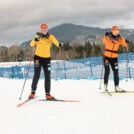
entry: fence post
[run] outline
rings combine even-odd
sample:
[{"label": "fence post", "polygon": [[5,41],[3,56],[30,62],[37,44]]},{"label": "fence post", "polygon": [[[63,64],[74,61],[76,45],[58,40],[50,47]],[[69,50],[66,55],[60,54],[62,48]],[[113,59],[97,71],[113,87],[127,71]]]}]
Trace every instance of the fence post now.
[{"label": "fence post", "polygon": [[65,61],[63,59],[64,69],[64,74],[66,80],[66,72]]},{"label": "fence post", "polygon": [[128,57],[128,63],[129,73],[129,77],[131,80],[131,72],[129,64],[129,55]]},{"label": "fence post", "polygon": [[91,76],[93,77],[92,65],[92,61],[90,57],[89,60],[90,58],[90,64]]},{"label": "fence post", "polygon": [[12,80],[13,78],[13,65],[11,69],[12,69]]}]

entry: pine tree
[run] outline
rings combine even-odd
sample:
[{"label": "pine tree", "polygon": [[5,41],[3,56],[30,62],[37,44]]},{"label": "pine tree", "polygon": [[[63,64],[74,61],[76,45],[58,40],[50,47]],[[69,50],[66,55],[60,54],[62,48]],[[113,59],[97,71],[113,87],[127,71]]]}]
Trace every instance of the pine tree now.
[{"label": "pine tree", "polygon": [[85,54],[86,57],[91,57],[92,55],[92,46],[90,42],[88,41],[86,41],[84,47],[83,47]]}]

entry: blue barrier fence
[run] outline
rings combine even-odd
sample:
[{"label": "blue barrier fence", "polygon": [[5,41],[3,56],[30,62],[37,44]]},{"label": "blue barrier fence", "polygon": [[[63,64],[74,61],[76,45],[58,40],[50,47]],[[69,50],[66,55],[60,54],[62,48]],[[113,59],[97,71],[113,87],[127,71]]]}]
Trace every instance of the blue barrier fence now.
[{"label": "blue barrier fence", "polygon": [[[66,61],[60,61],[58,76],[58,79],[97,79],[101,78],[102,64],[102,57],[88,57],[90,58],[81,59]],[[12,78],[16,78],[21,79],[25,78],[28,68],[29,65],[28,64],[26,65],[20,65],[22,66],[17,65],[9,67],[0,67],[0,77]],[[121,79],[126,78],[126,72],[127,60],[127,55],[125,52],[124,54],[120,54],[118,58],[119,68],[119,75]],[[128,73],[127,78],[134,78],[134,53],[129,53],[128,56]],[[57,66],[58,62],[51,62],[51,78],[54,79],[55,79],[57,70]],[[32,80],[34,72],[34,68],[33,64],[32,64],[29,71],[28,78]],[[44,79],[44,73],[42,69],[40,77],[42,79]],[[113,73],[110,69],[110,79],[112,79],[113,75]]]}]

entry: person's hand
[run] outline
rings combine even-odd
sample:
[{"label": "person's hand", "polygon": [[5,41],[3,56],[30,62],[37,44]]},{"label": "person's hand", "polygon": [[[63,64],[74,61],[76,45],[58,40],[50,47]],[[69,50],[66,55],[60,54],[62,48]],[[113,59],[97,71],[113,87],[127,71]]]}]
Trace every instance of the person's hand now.
[{"label": "person's hand", "polygon": [[109,36],[109,32],[108,30],[105,34],[105,36]]},{"label": "person's hand", "polygon": [[131,42],[127,39],[125,40],[127,44],[128,43]]},{"label": "person's hand", "polygon": [[36,35],[34,40],[36,41],[39,41],[40,38],[37,36]]},{"label": "person's hand", "polygon": [[60,48],[63,47],[63,43],[59,43],[59,46]]}]

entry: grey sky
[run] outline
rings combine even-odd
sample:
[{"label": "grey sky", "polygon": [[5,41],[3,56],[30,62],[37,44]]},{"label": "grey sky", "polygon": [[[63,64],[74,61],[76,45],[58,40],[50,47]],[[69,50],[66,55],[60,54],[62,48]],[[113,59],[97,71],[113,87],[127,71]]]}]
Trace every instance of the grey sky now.
[{"label": "grey sky", "polygon": [[134,1],[132,0],[0,0],[0,46],[4,45],[7,46],[13,45],[15,43],[19,43],[32,39],[35,34],[39,29],[40,28],[40,24],[44,23],[48,24],[49,28],[59,25],[63,23],[70,23],[82,25],[87,26],[99,27],[104,28],[111,27],[114,25],[120,26],[124,26],[126,28],[133,28],[134,30]]}]

